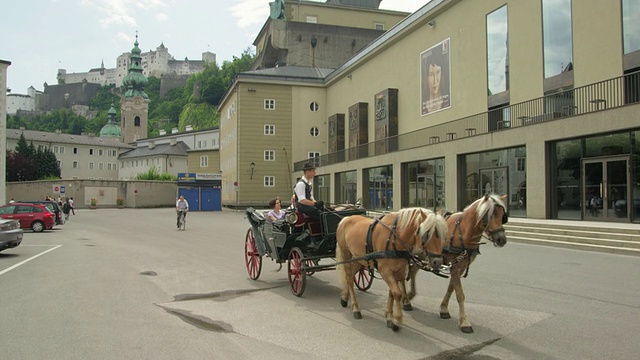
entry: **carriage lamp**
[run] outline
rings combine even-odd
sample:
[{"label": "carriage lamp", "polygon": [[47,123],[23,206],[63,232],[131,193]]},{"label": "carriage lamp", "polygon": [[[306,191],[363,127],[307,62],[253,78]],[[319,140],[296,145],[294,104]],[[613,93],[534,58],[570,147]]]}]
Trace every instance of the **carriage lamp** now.
[{"label": "carriage lamp", "polygon": [[250,168],[251,172],[250,175],[250,179],[254,178],[253,177],[255,165],[255,163],[253,162],[250,163]]}]

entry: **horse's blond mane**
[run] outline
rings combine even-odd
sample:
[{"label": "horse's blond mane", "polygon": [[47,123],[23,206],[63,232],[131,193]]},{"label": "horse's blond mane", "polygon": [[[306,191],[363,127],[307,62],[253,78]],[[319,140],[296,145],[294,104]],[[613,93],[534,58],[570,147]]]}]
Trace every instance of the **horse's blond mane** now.
[{"label": "horse's blond mane", "polygon": [[490,221],[493,214],[496,206],[500,206],[505,209],[507,209],[503,201],[498,195],[494,194],[489,194],[487,199],[485,201],[486,195],[478,199],[464,209],[465,211],[475,206],[476,218],[478,224],[487,214],[489,215],[488,219]]},{"label": "horse's blond mane", "polygon": [[428,240],[433,236],[433,232],[435,231],[440,239],[446,238],[447,230],[446,221],[438,221],[440,218],[444,220],[443,216],[438,215],[431,210],[417,207],[405,208],[398,211],[398,228],[404,228],[408,226],[415,226],[418,231],[420,237],[424,237],[426,233]]}]

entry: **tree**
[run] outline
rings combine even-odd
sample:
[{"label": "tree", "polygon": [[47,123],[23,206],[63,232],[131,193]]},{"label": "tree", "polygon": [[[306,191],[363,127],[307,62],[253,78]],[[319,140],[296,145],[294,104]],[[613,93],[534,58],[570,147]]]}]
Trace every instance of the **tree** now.
[{"label": "tree", "polygon": [[24,134],[21,134],[20,138],[16,147],[15,151],[7,150],[7,156],[6,177],[7,181],[28,181],[55,178],[60,178],[61,171],[54,153],[49,149],[43,146],[35,147],[33,143],[27,144]]},{"label": "tree", "polygon": [[6,182],[19,181],[25,181],[34,180],[36,171],[32,159],[29,158],[22,154],[19,154],[11,150],[7,150],[6,173]]},{"label": "tree", "polygon": [[180,120],[178,126],[179,130],[184,131],[187,125],[191,125],[195,129],[204,129],[213,127],[219,125],[219,115],[215,107],[207,103],[194,104],[190,103],[185,106],[180,116]]}]

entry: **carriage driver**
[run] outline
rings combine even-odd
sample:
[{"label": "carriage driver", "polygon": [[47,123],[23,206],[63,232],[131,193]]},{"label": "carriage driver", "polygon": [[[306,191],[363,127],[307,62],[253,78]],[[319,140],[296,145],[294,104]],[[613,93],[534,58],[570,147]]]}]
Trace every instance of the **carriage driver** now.
[{"label": "carriage driver", "polygon": [[302,169],[304,173],[303,177],[297,182],[294,188],[294,195],[296,206],[298,211],[314,220],[319,220],[320,212],[324,207],[323,201],[316,201],[314,198],[312,193],[313,179],[316,173],[316,167],[311,163],[308,162],[303,165]]}]

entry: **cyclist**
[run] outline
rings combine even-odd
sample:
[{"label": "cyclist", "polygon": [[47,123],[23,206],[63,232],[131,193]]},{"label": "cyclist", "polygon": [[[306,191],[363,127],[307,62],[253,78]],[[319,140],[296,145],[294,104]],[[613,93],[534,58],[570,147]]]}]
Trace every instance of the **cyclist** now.
[{"label": "cyclist", "polygon": [[177,228],[180,228],[180,218],[181,214],[184,214],[184,219],[186,222],[186,216],[189,209],[189,205],[184,196],[180,196],[176,203],[177,219]]}]

